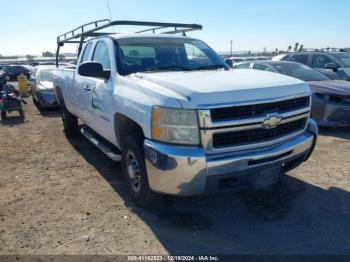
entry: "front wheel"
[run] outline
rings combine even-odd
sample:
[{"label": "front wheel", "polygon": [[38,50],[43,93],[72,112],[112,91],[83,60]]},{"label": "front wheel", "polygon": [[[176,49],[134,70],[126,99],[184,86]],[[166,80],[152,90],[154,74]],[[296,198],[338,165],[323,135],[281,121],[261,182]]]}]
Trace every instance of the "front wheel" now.
[{"label": "front wheel", "polygon": [[63,106],[61,108],[61,112],[62,120],[64,128],[64,131],[67,136],[70,136],[76,133],[78,126],[78,120],[76,116],[72,114]]},{"label": "front wheel", "polygon": [[143,207],[149,206],[155,203],[160,198],[159,195],[151,190],[148,181],[147,172],[145,164],[144,154],[143,147],[143,139],[137,135],[133,135],[126,138],[124,143],[122,147],[122,169],[124,177],[132,199],[136,205]]}]

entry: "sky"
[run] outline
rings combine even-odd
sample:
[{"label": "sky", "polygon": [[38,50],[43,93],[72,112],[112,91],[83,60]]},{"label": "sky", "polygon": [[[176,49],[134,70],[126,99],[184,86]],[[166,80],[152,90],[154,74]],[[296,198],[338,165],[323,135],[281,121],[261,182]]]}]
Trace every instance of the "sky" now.
[{"label": "sky", "polygon": [[[204,41],[217,51],[230,51],[230,40],[233,40],[233,51],[257,51],[281,49],[285,50],[288,46],[298,42],[308,48],[337,47],[350,47],[350,38],[348,30],[350,23],[350,0],[344,0],[329,1],[325,0],[212,0],[175,0],[171,1],[161,0],[16,0],[0,0],[1,11],[0,20],[0,55],[39,55],[44,51],[54,51],[56,47],[56,37],[81,25],[88,22],[109,17],[107,3],[109,3],[113,20],[136,20],[166,22],[198,23],[203,25],[203,30],[188,34]],[[63,52],[74,51],[75,47],[64,47]]]}]

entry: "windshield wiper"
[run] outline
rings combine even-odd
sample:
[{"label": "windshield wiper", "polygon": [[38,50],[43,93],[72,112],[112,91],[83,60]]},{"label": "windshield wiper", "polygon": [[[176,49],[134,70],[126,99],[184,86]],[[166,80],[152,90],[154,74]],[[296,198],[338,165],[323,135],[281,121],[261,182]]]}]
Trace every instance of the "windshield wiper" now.
[{"label": "windshield wiper", "polygon": [[175,66],[166,66],[150,68],[145,70],[145,72],[163,71],[170,70],[172,70],[187,71],[191,69],[185,67],[179,66],[173,65]]},{"label": "windshield wiper", "polygon": [[193,70],[207,70],[226,68],[224,69],[228,68],[227,67],[223,65],[219,64],[214,64],[212,65],[202,66],[195,69]]}]

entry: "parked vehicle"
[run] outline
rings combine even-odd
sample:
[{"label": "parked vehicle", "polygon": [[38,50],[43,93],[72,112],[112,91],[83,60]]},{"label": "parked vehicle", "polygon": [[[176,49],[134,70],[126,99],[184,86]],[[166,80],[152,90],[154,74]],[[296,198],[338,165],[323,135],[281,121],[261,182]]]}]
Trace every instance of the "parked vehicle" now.
[{"label": "parked vehicle", "polygon": [[[86,25],[78,29],[83,35],[71,31],[57,38],[59,48],[64,44],[77,41],[77,35],[86,41],[79,56],[76,69],[64,68],[56,70],[54,74],[54,86],[56,95],[61,107],[64,130],[68,136],[76,131],[78,118],[87,124],[79,131],[114,161],[121,160],[123,173],[132,198],[138,206],[148,205],[161,194],[187,196],[230,191],[245,187],[262,188],[275,183],[282,174],[306,161],[313,150],[318,132],[316,123],[309,118],[310,106],[310,88],[305,82],[278,74],[249,70],[229,70],[227,65],[210,47],[200,40],[175,34],[201,29],[201,25],[124,21],[113,21],[104,20]],[[151,33],[160,28],[168,33],[148,34],[143,33],[108,35],[87,39],[98,31],[115,25],[148,26]],[[95,25],[95,29],[83,30]]]},{"label": "parked vehicle", "polygon": [[319,71],[330,78],[333,79],[343,80],[350,81],[350,53],[346,52],[337,52],[315,51],[310,51],[306,52],[298,52],[285,54],[274,57],[273,60],[278,61],[289,61],[298,62],[309,66]]},{"label": "parked vehicle", "polygon": [[13,65],[11,66],[10,66],[5,69],[5,73],[7,81],[16,81],[18,76],[21,74],[25,75],[28,79],[32,73],[33,68],[29,66],[23,65]]},{"label": "parked vehicle", "polygon": [[309,67],[296,62],[276,61],[254,61],[256,62],[241,63],[233,65],[233,69],[238,69],[243,67],[260,70],[274,72],[290,76],[308,82],[311,88],[312,94],[312,108],[311,115],[313,119],[315,119],[319,126],[329,126],[333,127],[340,126],[350,126],[350,83],[347,81],[337,80],[333,80],[313,69]]},{"label": "parked vehicle", "polygon": [[22,102],[25,103],[25,101],[21,98],[19,93],[15,88],[13,85],[8,85],[6,84],[2,89],[0,92],[0,109],[2,122],[3,121],[7,119],[7,114],[12,112],[17,111],[22,119],[26,118],[25,117],[25,114],[23,109]]},{"label": "parked vehicle", "polygon": [[47,108],[51,108],[58,107],[58,104],[54,93],[53,82],[53,72],[56,68],[52,66],[37,66],[34,70],[34,72],[30,80],[31,84],[31,90],[32,98],[34,103],[40,111]]},{"label": "parked vehicle", "polygon": [[0,90],[1,92],[4,85],[5,85],[7,81],[6,80],[5,72],[0,70]]}]

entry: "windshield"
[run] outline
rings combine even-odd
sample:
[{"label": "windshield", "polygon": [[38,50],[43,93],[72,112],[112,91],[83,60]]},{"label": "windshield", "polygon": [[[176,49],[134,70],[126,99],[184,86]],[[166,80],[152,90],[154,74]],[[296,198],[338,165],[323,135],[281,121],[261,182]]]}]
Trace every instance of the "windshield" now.
[{"label": "windshield", "polygon": [[337,53],[333,55],[340,60],[344,65],[344,67],[350,67],[350,53],[345,53],[346,52],[342,53]]},{"label": "windshield", "polygon": [[144,37],[140,38],[118,39],[118,70],[121,75],[127,75],[132,73],[141,72],[168,71],[212,70],[221,68],[228,69],[228,67],[224,61],[209,47],[204,43],[202,41],[190,39],[172,38],[148,38]]},{"label": "windshield", "polygon": [[286,62],[284,63],[274,63],[270,64],[272,67],[276,69],[279,73],[293,77],[305,81],[322,81],[329,80],[329,78],[317,71],[307,66],[297,63],[290,63]]},{"label": "windshield", "polygon": [[53,72],[54,68],[50,69],[44,69],[40,70],[39,81],[42,82],[53,82]]}]

